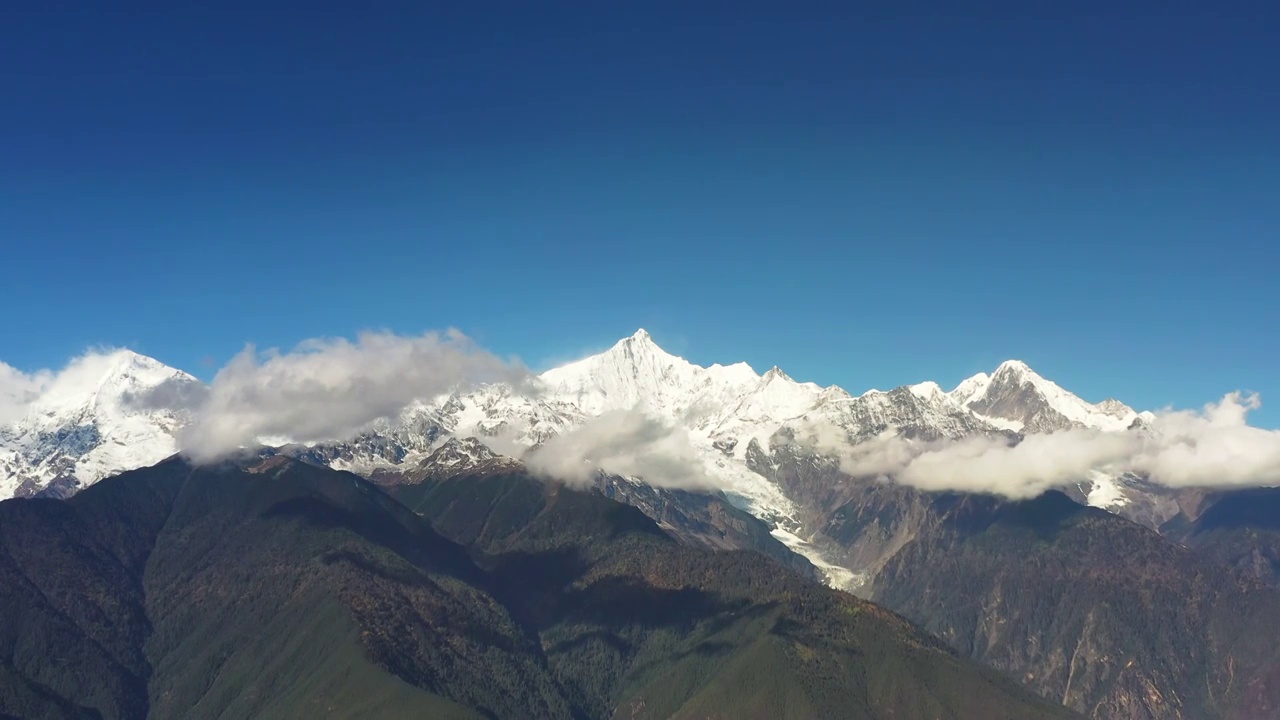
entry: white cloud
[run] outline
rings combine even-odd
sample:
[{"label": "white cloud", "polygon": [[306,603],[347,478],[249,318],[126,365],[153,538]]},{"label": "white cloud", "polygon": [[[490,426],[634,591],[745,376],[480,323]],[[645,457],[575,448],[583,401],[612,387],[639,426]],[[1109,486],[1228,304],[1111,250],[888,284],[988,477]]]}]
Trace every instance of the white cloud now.
[{"label": "white cloud", "polygon": [[974,438],[931,450],[916,457],[897,473],[900,482],[924,489],[987,492],[1022,498],[1038,495],[1046,490],[1085,477],[1090,470],[1116,468],[1134,451],[1134,439],[1122,433],[1109,433],[1090,430],[1071,430],[1048,435],[1033,435],[1012,446],[1001,440]]},{"label": "white cloud", "polygon": [[0,361],[0,423],[8,423],[19,419],[25,415],[28,408],[50,382],[53,376],[51,372],[44,370],[27,374]]},{"label": "white cloud", "polygon": [[1266,486],[1280,484],[1280,433],[1248,426],[1247,413],[1261,406],[1256,396],[1231,393],[1200,411],[1168,411],[1157,413],[1146,430],[1109,432],[1079,428],[1043,435],[1031,435],[1016,443],[1003,437],[977,437],[954,441],[917,442],[888,434],[851,446],[841,443],[833,428],[807,428],[801,441],[839,457],[842,471],[851,475],[886,477],[920,489],[991,493],[1023,499],[1086,477],[1092,471],[1145,474],[1157,483],[1172,487]]},{"label": "white cloud", "polygon": [[686,489],[712,489],[716,484],[705,472],[697,452],[684,430],[672,427],[633,411],[612,411],[603,414],[570,431],[552,438],[525,457],[526,464],[534,473],[581,486],[590,482],[597,467],[609,473],[641,478],[654,487],[678,487]]},{"label": "white cloud", "polygon": [[286,354],[273,350],[261,354],[248,346],[215,376],[194,423],[181,434],[180,443],[185,453],[199,461],[209,460],[264,438],[287,438],[298,443],[349,438],[379,418],[394,416],[415,399],[432,397],[460,386],[499,381],[522,383],[529,373],[517,363],[505,361],[480,348],[456,330],[410,337],[381,332],[362,332],[354,343],[345,339],[308,340]]},{"label": "white cloud", "polygon": [[1153,427],[1154,440],[1135,459],[1135,466],[1163,484],[1176,487],[1195,486],[1252,486],[1280,484],[1280,431],[1261,429],[1247,425],[1247,413],[1262,406],[1259,397],[1236,392],[1226,395],[1220,402],[1207,405],[1202,412],[1179,411],[1159,413]]}]

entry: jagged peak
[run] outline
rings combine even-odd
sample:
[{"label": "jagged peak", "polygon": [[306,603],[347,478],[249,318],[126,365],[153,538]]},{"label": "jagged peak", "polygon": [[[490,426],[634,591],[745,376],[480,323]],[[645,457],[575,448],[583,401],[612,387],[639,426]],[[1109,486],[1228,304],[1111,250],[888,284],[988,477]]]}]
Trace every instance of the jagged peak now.
[{"label": "jagged peak", "polygon": [[605,351],[546,371],[542,376],[546,380],[555,382],[573,375],[588,368],[603,365],[614,365],[626,363],[657,362],[661,364],[684,363],[683,359],[666,352],[654,342],[651,335],[645,329],[639,329],[633,335],[620,339]]},{"label": "jagged peak", "polygon": [[502,457],[474,436],[462,437],[453,436],[449,438],[428,455],[419,465],[425,468],[430,467],[449,468],[470,466],[490,461]]},{"label": "jagged peak", "polygon": [[486,444],[474,436],[460,437],[454,436],[449,438],[436,449],[437,453],[442,451],[449,452],[461,450],[470,453],[477,453],[489,456],[497,456]]},{"label": "jagged peak", "polygon": [[640,328],[636,332],[629,336],[621,339],[614,344],[610,351],[629,349],[633,351],[642,349],[647,351],[667,354],[654,340],[651,335],[647,330]]}]

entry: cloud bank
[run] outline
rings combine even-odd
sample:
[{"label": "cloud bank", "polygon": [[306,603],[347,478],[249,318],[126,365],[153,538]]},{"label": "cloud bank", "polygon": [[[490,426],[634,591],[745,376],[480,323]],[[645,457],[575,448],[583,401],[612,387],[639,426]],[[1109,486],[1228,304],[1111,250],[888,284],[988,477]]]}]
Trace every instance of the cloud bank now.
[{"label": "cloud bank", "polygon": [[552,438],[524,457],[526,465],[536,474],[576,485],[590,484],[598,468],[608,473],[642,478],[651,486],[709,490],[716,488],[716,482],[705,473],[701,460],[686,431],[666,425],[637,411],[611,411],[592,419],[575,429]]},{"label": "cloud bank", "polygon": [[1197,411],[1163,411],[1146,428],[1138,431],[1106,432],[1080,428],[1043,435],[1029,435],[1019,443],[1003,437],[977,437],[954,441],[922,442],[886,435],[852,446],[841,444],[830,428],[814,427],[801,434],[801,441],[826,454],[838,456],[844,473],[861,477],[881,477],[925,490],[993,493],[1014,498],[1031,498],[1049,489],[1087,478],[1092,471],[1117,475],[1128,472],[1149,476],[1154,482],[1170,487],[1242,487],[1280,484],[1280,431],[1264,430],[1247,425],[1248,412],[1261,406],[1258,397],[1236,392]]},{"label": "cloud bank", "polygon": [[217,373],[191,425],[180,434],[180,447],[195,461],[207,461],[267,438],[285,438],[294,442],[314,442],[352,437],[378,419],[394,416],[416,399],[427,398],[461,387],[490,382],[524,383],[529,373],[518,363],[504,360],[484,350],[456,330],[410,337],[381,332],[362,332],[354,342],[344,339],[308,340],[286,354],[272,349],[262,354],[249,346]]}]

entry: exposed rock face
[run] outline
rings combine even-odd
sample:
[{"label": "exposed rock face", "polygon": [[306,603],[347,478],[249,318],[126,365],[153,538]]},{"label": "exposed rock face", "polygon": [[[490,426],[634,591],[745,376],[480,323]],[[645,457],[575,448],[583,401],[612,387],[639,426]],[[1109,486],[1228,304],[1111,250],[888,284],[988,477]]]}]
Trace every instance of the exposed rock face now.
[{"label": "exposed rock face", "polygon": [[[1280,595],[1262,584],[1274,580],[1280,533],[1268,533],[1261,525],[1277,526],[1261,496],[1233,502],[1191,491],[1157,493],[1152,501],[1200,511],[1180,531],[1168,525],[1166,531],[1197,550],[1177,545],[1148,528],[1053,492],[1034,501],[1011,502],[983,496],[924,492],[893,483],[844,475],[835,462],[779,435],[748,453],[753,468],[781,486],[804,510],[805,525],[820,529],[810,540],[828,558],[854,571],[853,591],[895,610],[941,637],[961,653],[1003,669],[1043,694],[1095,718],[1250,718],[1271,716],[1280,697],[1274,674],[1280,660],[1280,645],[1250,641],[1251,630],[1280,612]],[[1247,690],[1236,684],[1244,667],[1254,684]],[[1236,680],[1222,672],[1223,663],[1235,663]],[[1141,478],[1127,478],[1141,490]]]}]

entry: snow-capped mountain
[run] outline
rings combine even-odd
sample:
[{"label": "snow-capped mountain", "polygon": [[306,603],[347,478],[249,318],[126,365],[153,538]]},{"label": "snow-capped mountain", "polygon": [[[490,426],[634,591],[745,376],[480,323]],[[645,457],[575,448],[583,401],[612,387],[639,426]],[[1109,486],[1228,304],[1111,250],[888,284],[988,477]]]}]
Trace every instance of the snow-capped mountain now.
[{"label": "snow-capped mountain", "polygon": [[[1124,431],[1144,417],[1115,399],[1091,405],[1017,361],[1004,362],[991,374],[973,375],[948,392],[932,381],[854,396],[841,388],[796,381],[775,366],[761,375],[745,364],[699,366],[666,352],[642,329],[602,353],[545,372],[525,388],[496,384],[413,401],[398,417],[383,419],[356,438],[281,449],[309,460],[367,475],[447,472],[451,463],[499,462],[486,445],[466,442],[472,436],[510,456],[586,425],[605,412],[638,412],[686,438],[697,462],[734,503],[772,524],[779,538],[823,566],[819,553],[807,545],[806,511],[773,479],[768,467],[777,443],[789,444],[805,432],[820,429],[830,442],[853,444],[888,433],[919,440],[960,439],[968,436],[1052,432],[1074,427]],[[86,357],[42,389],[21,420],[0,428],[0,496],[69,493],[115,472],[153,463],[177,451],[179,434],[205,389],[194,377],[128,350]],[[1123,506],[1131,486],[1118,479],[1082,479],[1081,498],[1115,508]]]},{"label": "snow-capped mountain", "polygon": [[950,394],[955,401],[990,421],[1013,430],[1028,432],[1050,432],[1076,427],[1084,427],[1108,431],[1126,430],[1139,418],[1139,414],[1116,399],[1107,399],[1096,405],[1085,401],[1036,373],[1024,363],[1012,359],[1000,365],[993,375],[979,374],[964,380]]},{"label": "snow-capped mountain", "polygon": [[121,470],[152,464],[178,451],[176,433],[191,420],[190,411],[205,389],[195,377],[126,349],[106,354],[93,354],[83,357],[45,385],[20,419],[0,429],[0,498],[48,491],[55,494],[67,494]]}]

